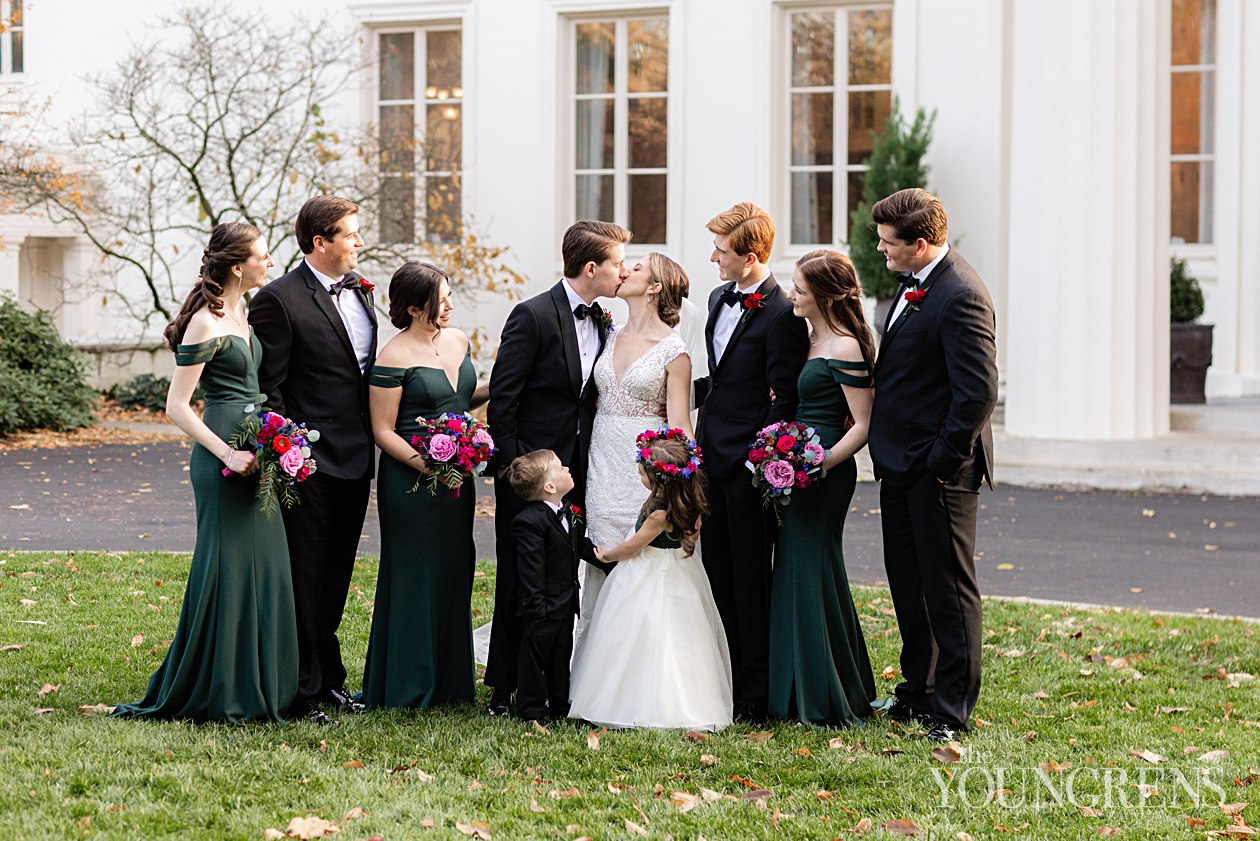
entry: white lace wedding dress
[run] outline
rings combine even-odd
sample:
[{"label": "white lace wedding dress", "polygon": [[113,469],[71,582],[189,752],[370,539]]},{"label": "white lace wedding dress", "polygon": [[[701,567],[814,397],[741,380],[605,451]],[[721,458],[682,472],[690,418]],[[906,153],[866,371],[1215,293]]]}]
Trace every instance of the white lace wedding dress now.
[{"label": "white lace wedding dress", "polygon": [[[570,715],[602,726],[705,729],[717,730],[732,722],[732,677],[726,638],[699,552],[684,558],[681,549],[649,546],[634,558],[619,563],[607,578],[587,564],[572,671]],[[610,549],[632,534],[647,492],[637,474],[635,437],[644,430],[665,425],[666,366],[688,349],[675,332],[631,364],[619,383],[613,367],[615,332],[593,370],[600,397],[588,463],[587,532],[596,545]]]}]

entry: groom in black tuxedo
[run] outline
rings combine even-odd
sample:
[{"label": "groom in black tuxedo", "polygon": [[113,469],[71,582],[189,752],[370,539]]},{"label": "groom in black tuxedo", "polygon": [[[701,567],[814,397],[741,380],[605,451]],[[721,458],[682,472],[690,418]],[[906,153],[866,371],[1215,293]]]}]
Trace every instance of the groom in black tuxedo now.
[{"label": "groom in black tuxedo", "polygon": [[516,305],[505,322],[489,385],[488,423],[497,447],[494,463],[496,470],[496,586],[494,615],[484,684],[494,688],[489,710],[491,715],[505,715],[517,683],[517,660],[523,628],[518,612],[520,598],[515,541],[510,524],[527,503],[514,493],[503,472],[515,458],[538,449],[551,449],[571,471],[576,486],[568,498],[584,508],[587,460],[598,395],[590,377],[596,360],[603,349],[611,321],[595,298],[612,298],[628,273],[625,267],[625,246],[632,234],[616,224],[598,221],[579,221],[570,226],[563,239],[564,276],[551,289]]},{"label": "groom in black tuxedo", "polygon": [[725,629],[732,662],[735,718],[751,722],[765,720],[768,692],[769,618],[772,555],[776,532],[774,513],[764,507],[745,464],[750,443],[765,425],[794,418],[798,402],[797,379],[809,351],[805,321],[794,316],[792,305],[766,265],[774,242],[774,224],[767,212],[751,203],[740,203],[709,221],[706,228],[715,235],[711,262],[717,263],[722,284],[710,294],[706,336],[710,375],[696,382],[697,402],[701,404],[697,432],[708,480],[710,513],[702,525],[703,561]]},{"label": "groom in black tuxedo", "polygon": [[259,380],[266,407],[320,432],[321,438],[311,447],[319,469],[300,486],[301,504],[283,512],[290,555],[299,641],[299,687],[293,710],[317,724],[332,722],[319,703],[327,702],[351,713],[364,709],[344,688],[346,673],[336,632],[341,621],[366,511],[374,465],[374,450],[368,415],[367,374],[376,356],[377,321],[372,302],[372,286],[354,271],[363,242],[359,232],[358,206],[344,198],[318,195],[301,207],[295,225],[296,239],[306,258],[291,271],[262,288],[251,300],[248,318],[263,349]]},{"label": "groom in black tuxedo", "polygon": [[979,487],[994,474],[990,416],[997,398],[995,319],[991,296],[976,272],[947,242],[947,216],[939,199],[924,190],[912,187],[878,201],[871,211],[888,268],[906,275],[887,322],[874,371],[875,395],[868,441],[876,477],[881,480],[882,526],[886,569],[903,644],[901,656],[902,681],[895,689],[896,701],[887,714],[898,720],[919,719],[929,726],[929,739],[948,742],[965,730],[978,696],[981,679],[981,607],[973,554],[975,543]]}]

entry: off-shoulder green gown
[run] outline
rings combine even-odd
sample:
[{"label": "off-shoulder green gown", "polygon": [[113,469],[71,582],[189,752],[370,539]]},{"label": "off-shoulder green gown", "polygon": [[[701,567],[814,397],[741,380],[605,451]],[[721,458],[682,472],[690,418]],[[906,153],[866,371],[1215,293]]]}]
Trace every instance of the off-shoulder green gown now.
[{"label": "off-shoulder green gown", "polygon": [[[842,547],[844,523],[856,486],[856,464],[851,457],[828,472],[819,485],[792,493],[791,503],[782,509],[783,521],[776,541],[771,600],[769,714],[777,718],[795,719],[816,725],[855,726],[871,713],[876,694],[872,669],[847,578]],[[808,359],[798,379],[800,401],[796,419],[816,428],[823,447],[832,447],[844,434],[843,422],[850,412],[841,386],[870,387],[870,376],[856,376],[849,371],[867,369],[866,363],[817,358]]]},{"label": "off-shoulder green gown", "polygon": [[[415,493],[407,493],[418,477],[417,470],[382,452],[377,487],[382,549],[361,700],[370,708],[395,707],[427,707],[454,701],[473,702],[475,681],[470,606],[475,556],[472,532],[476,492],[476,481],[465,480],[459,498],[452,498],[443,486],[432,496],[423,484]],[[443,413],[467,412],[477,380],[470,356],[464,356],[454,389],[444,370],[438,368],[373,366],[370,383],[377,387],[402,389],[395,430],[405,441],[420,430],[416,417],[431,419]]]},{"label": "off-shoulder green gown", "polygon": [[[218,455],[195,443],[190,460],[190,477],[196,505],[197,535],[177,628],[163,663],[151,677],[145,697],[136,703],[117,706],[115,716],[238,722],[256,719],[279,720],[296,695],[298,680],[297,633],[288,549],[282,517],[267,520],[255,499],[257,477],[224,477]],[[225,442],[236,432],[248,406],[261,403],[257,374],[262,347],[239,336],[225,336],[192,345],[180,345],[176,353],[177,366],[205,364],[200,380],[205,393],[204,423]]]}]

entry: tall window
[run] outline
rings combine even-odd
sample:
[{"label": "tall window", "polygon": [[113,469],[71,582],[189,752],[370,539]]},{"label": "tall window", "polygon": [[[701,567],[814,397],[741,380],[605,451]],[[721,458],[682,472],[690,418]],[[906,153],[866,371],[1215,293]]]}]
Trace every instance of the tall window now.
[{"label": "tall window", "polygon": [[461,30],[450,27],[430,28],[378,33],[378,110],[382,181],[380,235],[385,242],[412,242],[422,239],[434,242],[451,242],[459,237],[462,205],[460,179],[462,140],[462,51]]},{"label": "tall window", "polygon": [[1213,239],[1213,193],[1215,148],[1216,0],[1172,0],[1171,151],[1171,234],[1174,243],[1211,243]]},{"label": "tall window", "polygon": [[15,74],[24,72],[24,13],[22,0],[0,0],[0,74],[11,73]]},{"label": "tall window", "polygon": [[834,244],[848,241],[848,216],[861,199],[862,181],[874,140],[892,110],[892,3],[880,3],[793,11],[788,15],[790,120],[788,125],[790,226],[792,244]]},{"label": "tall window", "polygon": [[576,217],[616,222],[632,230],[637,244],[665,244],[667,227],[668,55],[668,18],[664,15],[578,21],[573,25],[574,71],[572,124],[574,128],[573,205]]}]

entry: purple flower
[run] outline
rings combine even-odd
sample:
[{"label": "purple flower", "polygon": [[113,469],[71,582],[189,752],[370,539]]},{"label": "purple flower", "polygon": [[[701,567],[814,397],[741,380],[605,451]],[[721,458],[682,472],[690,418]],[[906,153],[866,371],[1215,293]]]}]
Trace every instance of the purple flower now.
[{"label": "purple flower", "polygon": [[772,461],[765,464],[763,468],[763,475],[769,485],[775,488],[784,489],[792,487],[795,480],[795,471],[791,465],[785,461]]},{"label": "purple flower", "polygon": [[456,453],[458,448],[455,441],[451,436],[439,433],[432,436],[428,446],[429,455],[436,461],[441,462],[448,462]]},{"label": "purple flower", "polygon": [[474,444],[480,446],[481,444],[490,448],[494,448],[493,438],[483,427],[475,432],[472,439]]},{"label": "purple flower", "polygon": [[816,465],[821,463],[825,458],[825,454],[823,449],[819,444],[810,443],[805,445],[805,462],[810,465]]}]

